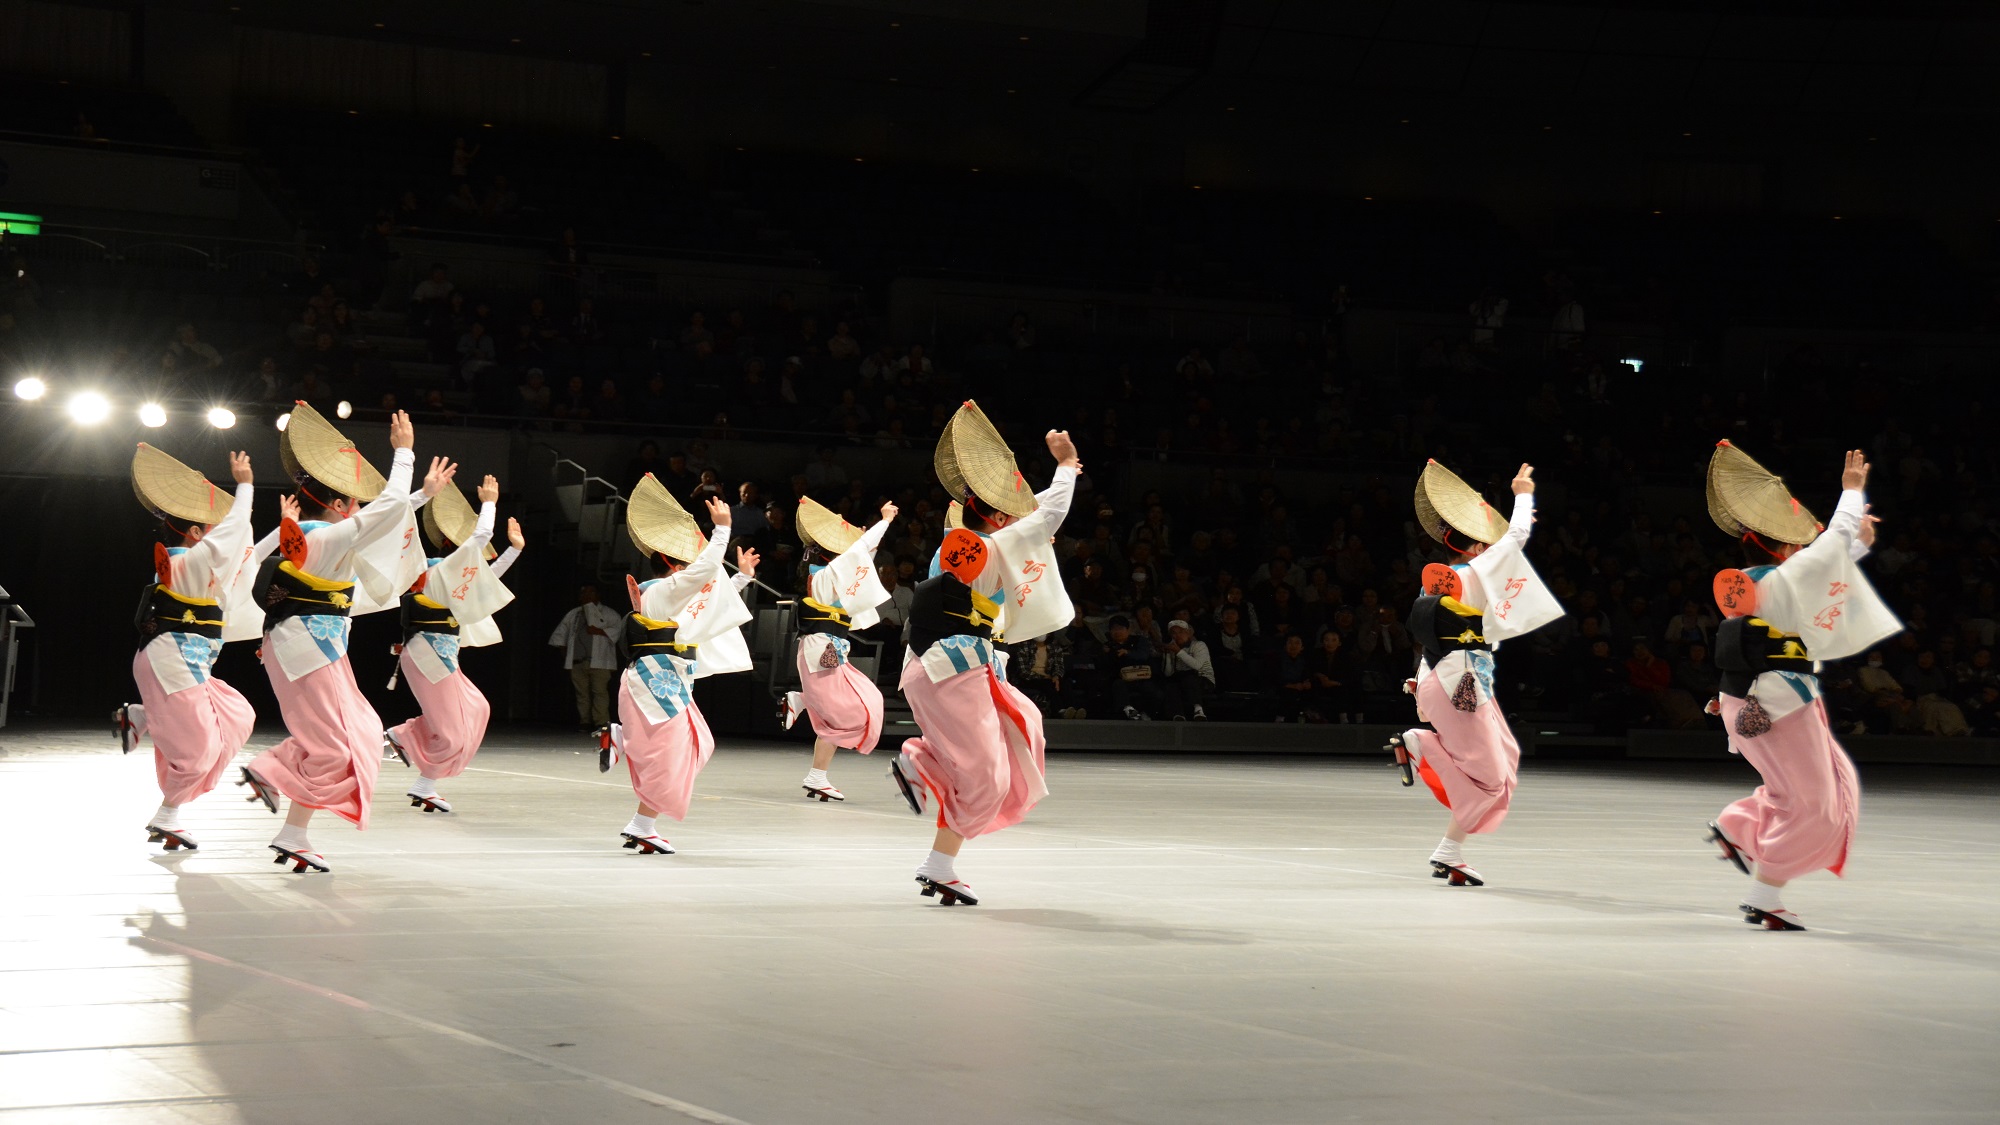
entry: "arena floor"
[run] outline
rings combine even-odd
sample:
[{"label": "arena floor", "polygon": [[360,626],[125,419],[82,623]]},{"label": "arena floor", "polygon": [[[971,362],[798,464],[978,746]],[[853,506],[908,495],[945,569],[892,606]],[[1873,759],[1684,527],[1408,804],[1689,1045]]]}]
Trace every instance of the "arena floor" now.
[{"label": "arena floor", "polygon": [[616,846],[632,794],[568,743],[498,740],[447,793],[460,811],[430,818],[406,806],[401,767],[388,766],[371,830],[317,826],[333,875],[291,876],[267,861],[276,819],[227,788],[188,809],[199,854],[163,857],[139,830],[158,799],[147,757],[122,758],[97,731],[59,735],[0,732],[0,895],[0,1125],[211,1123],[932,1122],[1991,1122],[2000,1119],[1999,773],[1946,769],[1869,774],[1861,838],[1847,880],[1815,876],[1786,897],[1813,932],[1763,933],[1737,920],[1739,877],[1698,840],[1707,819],[1752,783],[1748,768],[1531,764],[1506,830],[1467,853],[1491,885],[1454,891],[1426,876],[1442,810],[1372,761],[1057,755],[1050,797],[1025,825],[970,845],[959,867],[987,904],[946,909],[919,897],[910,878],[930,831],[900,807],[878,765],[842,755],[832,774],[851,800],[825,807],[798,794],[799,749],[726,744],[704,776],[692,816],[669,832],[681,855],[644,858]]}]

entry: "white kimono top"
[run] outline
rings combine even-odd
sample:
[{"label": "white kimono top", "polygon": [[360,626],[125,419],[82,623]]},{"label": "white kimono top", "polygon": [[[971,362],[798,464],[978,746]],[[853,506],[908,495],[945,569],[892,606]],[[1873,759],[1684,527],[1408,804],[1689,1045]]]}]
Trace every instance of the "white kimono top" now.
[{"label": "white kimono top", "polygon": [[256,567],[250,564],[252,553],[251,509],[254,487],[250,484],[237,484],[233,507],[194,547],[169,549],[168,573],[162,583],[179,598],[217,603],[212,611],[193,606],[194,611],[225,623],[222,642],[199,634],[163,631],[154,636],[143,649],[162,687],[171,695],[207,681],[224,641],[246,638],[231,635],[230,624],[242,621],[245,608],[251,610],[251,638],[257,635],[263,613],[248,592]]}]

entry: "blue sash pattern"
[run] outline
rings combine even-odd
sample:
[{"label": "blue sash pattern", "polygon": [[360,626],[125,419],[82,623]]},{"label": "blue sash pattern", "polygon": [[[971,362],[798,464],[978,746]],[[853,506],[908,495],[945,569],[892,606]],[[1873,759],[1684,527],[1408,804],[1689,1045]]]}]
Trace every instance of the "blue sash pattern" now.
[{"label": "blue sash pattern", "polygon": [[299,619],[304,622],[308,634],[330,661],[340,660],[346,655],[351,622],[349,618],[332,616],[302,615]]},{"label": "blue sash pattern", "polygon": [[222,642],[218,639],[212,639],[198,634],[170,633],[195,683],[199,684],[207,681],[210,677],[212,667],[222,648]]},{"label": "blue sash pattern", "polygon": [[641,682],[666,714],[669,721],[675,718],[692,703],[691,681],[696,662],[663,655],[646,655],[634,662],[633,668]]},{"label": "blue sash pattern", "polygon": [[458,671],[458,657],[460,646],[460,638],[454,635],[430,633],[420,634],[449,673]]}]

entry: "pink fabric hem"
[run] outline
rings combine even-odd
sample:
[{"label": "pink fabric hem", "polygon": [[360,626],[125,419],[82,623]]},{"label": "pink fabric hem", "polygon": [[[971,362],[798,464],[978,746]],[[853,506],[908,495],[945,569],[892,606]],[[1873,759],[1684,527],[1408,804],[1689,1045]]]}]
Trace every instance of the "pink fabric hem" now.
[{"label": "pink fabric hem", "polygon": [[363,829],[367,828],[373,792],[381,764],[383,724],[358,688],[348,661],[344,658],[292,681],[278,664],[272,646],[264,646],[264,663],[290,737],[257,757],[248,765],[260,778],[297,803],[331,812]]},{"label": "pink fabric hem", "polygon": [[830,669],[808,669],[802,648],[797,657],[805,706],[816,736],[837,747],[850,748],[867,755],[877,746],[882,730],[884,703],[880,689],[851,664],[843,662]]},{"label": "pink fabric hem", "polygon": [[1420,745],[1422,760],[1431,766],[1446,794],[1454,823],[1469,834],[1493,833],[1506,818],[1517,782],[1520,749],[1497,703],[1489,698],[1470,713],[1455,709],[1450,695],[1434,673],[1422,676],[1417,689],[1418,710],[1436,729],[1411,731]]},{"label": "pink fabric hem", "polygon": [[400,661],[402,679],[422,707],[422,714],[392,729],[420,775],[437,781],[461,775],[481,746],[490,715],[490,703],[461,669],[432,684],[416,667],[406,647]]},{"label": "pink fabric hem", "polygon": [[692,704],[668,722],[655,725],[648,720],[632,698],[629,685],[621,675],[618,705],[622,728],[623,748],[635,793],[642,804],[676,821],[684,820],[690,805],[695,781],[714,752],[714,739],[698,708]]},{"label": "pink fabric hem", "polygon": [[[904,670],[900,685],[923,735],[905,741],[903,746],[938,803],[945,827],[969,839],[1018,824],[1039,799],[1045,772],[1045,741],[1040,712],[1027,697],[995,677],[990,668],[975,669],[933,684],[919,662],[911,661]],[[1005,724],[1010,724],[1027,746],[1032,776],[1010,744]]]},{"label": "pink fabric hem", "polygon": [[1731,745],[1758,771],[1763,783],[1754,793],[1728,806],[1716,820],[1724,835],[1754,860],[1759,876],[1783,882],[1823,869],[1842,874],[1858,824],[1861,791],[1854,765],[1832,734],[1823,701],[1818,700],[1775,721],[1767,732],[1752,739],[1736,734],[1736,721],[1746,701],[1727,695],[1721,697],[1722,715]]},{"label": "pink fabric hem", "polygon": [[146,711],[146,734],[153,742],[156,774],[164,803],[178,807],[196,799],[216,788],[254,729],[255,713],[248,701],[228,683],[211,676],[207,681],[175,693],[167,694],[143,649],[134,657],[133,676]]}]

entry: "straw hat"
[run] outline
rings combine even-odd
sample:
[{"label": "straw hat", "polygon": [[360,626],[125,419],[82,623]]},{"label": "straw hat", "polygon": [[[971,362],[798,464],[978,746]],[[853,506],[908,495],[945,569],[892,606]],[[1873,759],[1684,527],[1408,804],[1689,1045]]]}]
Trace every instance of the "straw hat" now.
[{"label": "straw hat", "polygon": [[220,522],[233,506],[234,493],[213,484],[202,475],[159,449],[139,443],[130,468],[134,491],[143,506],[157,516],[168,517],[190,524],[209,525]]},{"label": "straw hat", "polygon": [[949,502],[944,519],[944,526],[947,530],[960,529],[964,528],[963,505],[956,500]]},{"label": "straw hat", "polygon": [[633,543],[646,555],[660,554],[675,562],[688,564],[697,556],[706,544],[694,517],[685,510],[661,482],[649,473],[636,485],[627,507],[627,529]]},{"label": "straw hat", "polygon": [[287,467],[293,465],[323,485],[342,494],[365,502],[374,500],[386,487],[386,479],[360,453],[353,442],[310,406],[302,401],[295,404],[281,443],[281,450],[288,450]]},{"label": "straw hat", "polygon": [[1723,531],[1740,538],[1746,531],[1782,543],[1801,545],[1812,543],[1822,526],[1813,515],[1795,500],[1782,480],[1727,440],[1719,442],[1708,466],[1706,485],[1707,504],[1712,518]]},{"label": "straw hat", "polygon": [[1417,520],[1432,538],[1445,543],[1447,530],[1453,530],[1479,542],[1490,545],[1498,542],[1508,532],[1509,522],[1491,507],[1475,489],[1434,460],[1428,460],[1414,491]]},{"label": "straw hat", "polygon": [[848,523],[835,513],[809,497],[801,498],[796,520],[796,526],[802,542],[808,546],[817,546],[829,556],[840,555],[853,546],[865,531]]},{"label": "straw hat", "polygon": [[[426,534],[441,550],[460,546],[468,542],[477,529],[478,514],[455,483],[448,483],[422,509],[422,521]],[[484,557],[489,560],[498,554],[490,542],[484,547]]]},{"label": "straw hat", "polygon": [[1035,496],[1019,472],[1015,458],[996,428],[973,401],[967,401],[951,418],[940,437],[934,456],[937,477],[954,500],[974,497],[991,509],[1020,518],[1033,513],[1038,505]]}]

